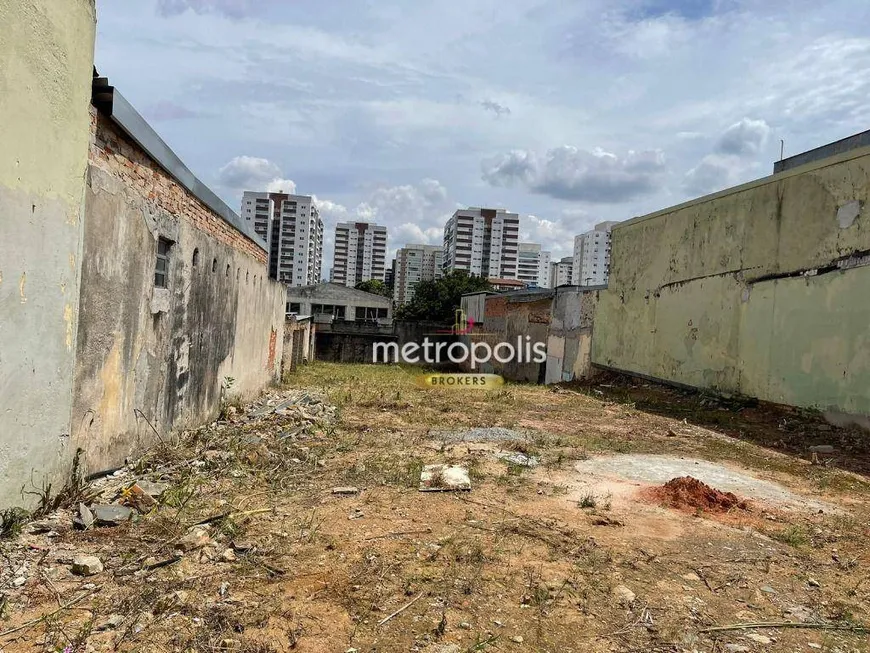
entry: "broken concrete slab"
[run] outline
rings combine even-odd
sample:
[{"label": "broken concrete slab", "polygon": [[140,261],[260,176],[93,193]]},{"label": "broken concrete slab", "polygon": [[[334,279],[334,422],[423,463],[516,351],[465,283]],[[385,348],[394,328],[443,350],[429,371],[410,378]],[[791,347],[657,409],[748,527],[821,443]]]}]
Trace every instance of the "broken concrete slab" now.
[{"label": "broken concrete slab", "polygon": [[337,495],[354,495],[359,494],[359,489],[351,486],[345,487],[336,487],[332,489],[332,494]]},{"label": "broken concrete slab", "polygon": [[424,492],[471,491],[471,484],[468,470],[464,467],[452,465],[436,464],[425,466],[421,473],[419,491]]},{"label": "broken concrete slab", "polygon": [[501,427],[481,427],[463,430],[430,430],[429,434],[430,438],[449,443],[474,442],[494,442],[527,441],[530,439],[527,433]]},{"label": "broken concrete slab", "polygon": [[120,505],[111,504],[109,505],[92,505],[90,509],[98,526],[105,526],[110,527],[120,525],[130,520],[133,513],[131,509]]}]

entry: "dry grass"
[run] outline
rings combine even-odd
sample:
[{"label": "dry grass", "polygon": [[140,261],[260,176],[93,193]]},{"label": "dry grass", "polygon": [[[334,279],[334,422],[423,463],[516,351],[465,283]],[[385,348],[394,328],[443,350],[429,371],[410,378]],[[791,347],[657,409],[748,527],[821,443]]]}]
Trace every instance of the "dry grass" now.
[{"label": "dry grass", "polygon": [[[817,471],[804,462],[704,430],[681,417],[642,411],[625,396],[594,387],[564,393],[541,387],[509,385],[493,393],[418,388],[411,368],[316,364],[303,368],[290,385],[320,391],[338,408],[338,421],[315,425],[291,439],[277,436],[294,430],[299,422],[280,416],[197,431],[144,457],[139,472],[161,470],[173,483],[160,508],[128,527],[61,534],[52,547],[96,552],[108,571],[94,579],[102,589],[82,606],[0,642],[4,651],[50,650],[73,642],[120,651],[423,651],[437,643],[456,643],[462,651],[724,651],[728,643],[758,648],[740,632],[701,634],[703,628],[732,622],[789,620],[795,606],[824,621],[867,623],[870,608],[864,480],[832,467],[824,469],[827,499],[849,505],[844,515],[753,514],[743,522],[702,518],[596,494],[572,495],[573,463],[598,452],[664,452],[729,461],[778,478],[796,490],[818,491]],[[757,631],[777,640],[763,650],[799,651],[810,642],[842,651],[869,651],[865,634],[790,629]],[[530,442],[450,445],[429,440],[428,430],[493,426],[522,429],[534,435]],[[423,464],[465,464],[475,487],[469,495],[417,492]],[[172,559],[175,543],[195,523],[211,517],[212,546],[155,569],[148,565]],[[32,585],[3,629],[47,612],[55,597],[44,585]],[[52,553],[44,563],[58,578],[51,582],[64,597],[75,596],[86,580],[62,575],[63,564]],[[536,456],[542,463],[536,468],[507,463],[493,455],[498,448]],[[612,592],[623,584],[637,596],[631,605],[620,605]],[[111,613],[125,616],[125,624],[101,633],[97,629]],[[359,486],[359,496],[333,496],[332,486]],[[422,594],[412,606],[379,627],[380,621]]]}]

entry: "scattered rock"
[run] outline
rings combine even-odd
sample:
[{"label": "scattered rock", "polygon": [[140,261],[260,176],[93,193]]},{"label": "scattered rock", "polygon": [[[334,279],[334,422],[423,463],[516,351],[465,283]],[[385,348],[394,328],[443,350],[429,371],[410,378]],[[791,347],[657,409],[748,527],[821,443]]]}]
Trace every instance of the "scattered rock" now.
[{"label": "scattered rock", "polygon": [[736,644],[725,644],[725,650],[729,653],[746,653],[751,650],[747,647],[742,645]]},{"label": "scattered rock", "polygon": [[510,639],[512,642],[520,644],[524,642],[524,638],[522,636],[516,635],[517,636],[512,636]]},{"label": "scattered rock", "polygon": [[91,506],[91,511],[98,526],[114,527],[122,524],[130,520],[132,516],[132,510],[128,507],[112,504],[110,505],[95,505]]},{"label": "scattered rock", "polygon": [[26,582],[27,578],[23,576],[19,576],[13,580],[13,586],[15,587],[19,587],[23,586]]},{"label": "scattered rock", "polygon": [[470,630],[472,629],[472,625],[468,622],[460,622],[458,625],[460,629],[466,630]]},{"label": "scattered rock", "polygon": [[96,575],[103,572],[104,568],[102,563],[98,557],[86,555],[78,555],[73,558],[72,567],[72,572],[76,575],[88,577]]},{"label": "scattered rock", "polygon": [[118,629],[124,623],[124,616],[119,614],[112,614],[95,628],[98,632]]},{"label": "scattered rock", "polygon": [[809,451],[812,453],[823,454],[831,454],[835,452],[835,448],[830,445],[818,445],[809,447]]},{"label": "scattered rock", "polygon": [[361,519],[365,516],[363,512],[360,508],[356,508],[350,512],[348,518],[350,520],[354,520]]},{"label": "scattered rock", "polygon": [[211,541],[208,531],[202,528],[194,528],[180,539],[177,546],[182,552],[188,552],[196,550],[208,545]]},{"label": "scattered rock", "polygon": [[807,584],[811,587],[819,588],[820,586],[820,582],[815,579],[811,577],[807,580]]},{"label": "scattered rock", "polygon": [[233,549],[229,548],[222,552],[220,560],[224,562],[233,562],[237,561],[237,557]]},{"label": "scattered rock", "polygon": [[424,466],[421,474],[419,490],[423,492],[450,491],[471,491],[470,477],[466,468],[460,466],[436,464]]},{"label": "scattered rock", "polygon": [[347,487],[334,487],[332,490],[332,494],[337,495],[355,495],[359,493],[359,489],[355,487],[349,486]]},{"label": "scattered rock", "polygon": [[634,602],[637,595],[624,585],[618,585],[613,590],[613,595],[622,607],[629,608]]},{"label": "scattered rock", "polygon": [[512,453],[505,453],[499,454],[499,458],[509,463],[516,465],[527,467],[535,467],[539,465],[538,459],[532,456],[519,452]]},{"label": "scattered rock", "polygon": [[86,530],[90,528],[94,525],[96,519],[94,513],[83,503],[79,503],[78,508],[78,517],[73,519],[74,525],[82,530]]},{"label": "scattered rock", "polygon": [[773,642],[773,639],[764,635],[759,634],[755,633],[749,633],[745,636],[754,642],[761,644],[769,644]]}]

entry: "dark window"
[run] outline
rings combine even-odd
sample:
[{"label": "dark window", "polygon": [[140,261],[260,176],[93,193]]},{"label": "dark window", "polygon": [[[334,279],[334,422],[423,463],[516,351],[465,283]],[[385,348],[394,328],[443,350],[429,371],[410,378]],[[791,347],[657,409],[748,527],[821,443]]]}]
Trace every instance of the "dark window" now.
[{"label": "dark window", "polygon": [[299,313],[301,309],[301,304],[299,303],[290,303],[289,306],[290,307],[289,312],[294,313]]},{"label": "dark window", "polygon": [[158,238],[157,254],[155,268],[155,286],[161,288],[168,288],[169,256],[172,243],[168,240],[163,238]]},{"label": "dark window", "polygon": [[197,267],[199,263],[199,252],[198,248],[195,248],[193,254],[192,263],[193,267]]}]

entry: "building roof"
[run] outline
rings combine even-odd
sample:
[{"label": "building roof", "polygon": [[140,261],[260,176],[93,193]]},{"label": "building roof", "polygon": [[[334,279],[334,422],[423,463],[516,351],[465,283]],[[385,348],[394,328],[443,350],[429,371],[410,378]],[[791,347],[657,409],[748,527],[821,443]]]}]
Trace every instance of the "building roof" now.
[{"label": "building roof", "polygon": [[389,307],[393,304],[391,298],[345,286],[346,285],[330,282],[325,282],[319,284],[296,287],[292,286],[287,288],[288,301],[309,300],[324,304],[333,304],[345,302],[363,303],[376,306]]},{"label": "building roof", "polygon": [[870,146],[870,130],[869,130],[839,140],[775,162],[774,167],[774,174],[778,174],[805,164],[816,161],[862,147]]},{"label": "building roof", "polygon": [[511,279],[489,278],[488,280],[491,285],[496,286],[510,286],[526,288],[526,283],[518,279]]},{"label": "building roof", "polygon": [[99,111],[110,119],[124,132],[156,163],[177,182],[223,220],[264,250],[269,251],[265,240],[255,232],[253,225],[246,222],[241,217],[195,176],[147,122],[113,86],[109,85],[107,78],[100,77],[95,68],[92,86],[92,103]]}]

